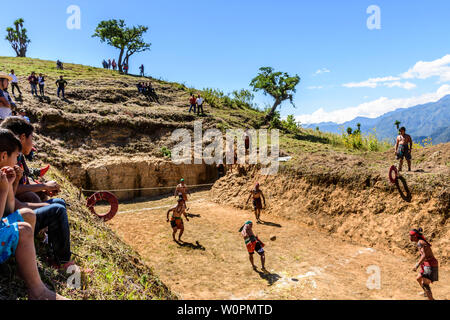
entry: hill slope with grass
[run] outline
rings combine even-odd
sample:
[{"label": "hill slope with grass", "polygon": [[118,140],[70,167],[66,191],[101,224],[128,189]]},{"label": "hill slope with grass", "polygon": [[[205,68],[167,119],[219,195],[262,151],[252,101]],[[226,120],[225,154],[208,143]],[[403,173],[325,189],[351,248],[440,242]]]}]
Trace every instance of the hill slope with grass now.
[{"label": "hill slope with grass", "polygon": [[[78,187],[88,188],[93,186],[93,178],[103,183],[97,188],[148,187],[169,187],[173,177],[194,171],[187,167],[185,171],[176,172],[169,164],[168,152],[176,143],[170,139],[174,129],[185,128],[192,131],[196,120],[203,120],[203,129],[216,128],[224,131],[229,128],[280,128],[280,147],[282,156],[292,156],[290,161],[282,165],[280,178],[272,181],[274,200],[269,214],[277,214],[283,204],[300,197],[294,192],[284,195],[280,192],[290,179],[299,181],[303,193],[314,191],[312,201],[305,209],[314,226],[333,232],[341,221],[333,212],[356,216],[363,210],[351,196],[354,190],[363,189],[359,199],[363,200],[373,192],[379,198],[388,195],[391,202],[399,201],[399,206],[384,205],[395,211],[406,204],[387,181],[388,168],[395,162],[393,146],[379,141],[372,135],[339,135],[298,127],[292,121],[276,118],[268,125],[261,124],[265,114],[239,95],[227,95],[216,89],[199,90],[163,80],[125,75],[109,70],[65,63],[65,71],[56,70],[55,62],[35,59],[0,57],[0,71],[15,69],[24,96],[16,98],[18,109],[25,109],[36,129],[37,162],[30,164],[33,168],[47,162],[56,167],[51,173],[63,186],[63,198],[68,199],[71,228],[75,252],[80,266],[93,269],[94,273],[88,277],[86,290],[71,292],[64,288],[67,276],[54,273],[40,260],[41,271],[47,282],[54,282],[62,293],[74,298],[103,299],[167,299],[176,298],[136,253],[105,225],[92,216],[84,207],[85,196],[78,200]],[[408,184],[415,194],[424,194],[437,219],[411,219],[410,210],[402,225],[424,222],[433,224],[436,235],[445,238],[438,246],[443,248],[448,235],[436,224],[448,225],[448,208],[441,205],[448,202],[450,161],[448,157],[450,144],[426,147],[413,152],[414,173],[406,175]],[[256,171],[229,175],[217,183],[213,191],[223,192],[223,198],[214,200],[239,206],[238,201],[249,184],[260,177]],[[0,297],[7,298],[24,297],[24,290],[14,271],[14,263],[0,267],[6,270],[2,272]],[[356,233],[366,219],[373,222],[385,218],[383,226],[389,227],[389,217],[380,215],[372,220],[372,215],[386,211],[376,207],[374,196],[370,201],[371,206],[357,224],[353,219],[346,230],[357,240],[372,244],[368,239]],[[26,78],[33,71],[47,75],[46,96],[39,98],[31,96]],[[187,112],[190,93],[201,93],[206,100],[205,115],[201,117]],[[137,92],[136,83],[151,81],[160,102],[150,101]],[[69,84],[66,91],[66,100],[57,99],[55,82],[60,75],[64,75]],[[304,219],[307,214],[287,205],[291,212],[283,215],[290,219]],[[333,191],[322,186],[338,186],[344,188],[330,198],[325,195]],[[333,197],[339,197],[339,205],[327,207],[322,202],[334,203]],[[413,212],[422,212],[416,201]],[[448,251],[441,250],[442,254],[448,258]],[[330,215],[319,212],[323,207]],[[399,241],[396,237],[397,248],[402,248]],[[148,180],[142,181],[145,172]]]}]

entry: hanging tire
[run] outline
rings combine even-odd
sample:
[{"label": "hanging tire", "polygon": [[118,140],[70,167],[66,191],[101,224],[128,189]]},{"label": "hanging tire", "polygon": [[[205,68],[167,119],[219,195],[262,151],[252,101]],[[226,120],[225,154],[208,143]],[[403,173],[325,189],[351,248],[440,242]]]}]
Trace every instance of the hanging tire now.
[{"label": "hanging tire", "polygon": [[389,171],[389,179],[392,184],[396,184],[398,181],[398,171],[395,165],[392,165]]},{"label": "hanging tire", "polygon": [[[114,218],[118,211],[119,203],[117,198],[114,194],[107,192],[98,192],[89,197],[87,201],[87,206],[90,211],[101,219],[106,222]],[[106,201],[110,204],[111,207],[109,212],[105,214],[101,215],[96,213],[95,208],[96,203],[103,200]]]}]

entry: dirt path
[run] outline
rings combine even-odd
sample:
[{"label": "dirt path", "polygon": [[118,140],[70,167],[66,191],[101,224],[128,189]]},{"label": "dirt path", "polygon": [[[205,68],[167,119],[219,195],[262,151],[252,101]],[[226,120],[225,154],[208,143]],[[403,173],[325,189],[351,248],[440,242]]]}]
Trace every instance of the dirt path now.
[{"label": "dirt path", "polygon": [[[109,224],[122,238],[141,254],[146,261],[159,275],[162,281],[183,299],[368,299],[425,299],[418,295],[421,290],[415,280],[415,274],[410,270],[415,262],[411,259],[393,256],[388,253],[348,243],[311,229],[299,223],[262,215],[262,220],[271,222],[264,225],[255,225],[254,230],[266,244],[267,269],[269,274],[253,271],[248,260],[248,254],[238,230],[245,221],[254,218],[252,212],[219,205],[208,201],[210,192],[200,192],[193,195],[189,204],[190,212],[193,216],[185,225],[186,230],[182,239],[187,243],[181,247],[171,240],[171,229],[166,220],[166,213],[169,206],[175,204],[173,197],[156,201],[122,205],[119,213]],[[432,286],[436,299],[450,299],[449,268],[440,268],[440,282]],[[381,271],[381,289],[369,290],[366,283],[370,275],[366,270],[371,266],[378,266]],[[260,266],[259,256],[255,256],[256,265]],[[276,242],[268,239],[273,235],[277,236]]]}]

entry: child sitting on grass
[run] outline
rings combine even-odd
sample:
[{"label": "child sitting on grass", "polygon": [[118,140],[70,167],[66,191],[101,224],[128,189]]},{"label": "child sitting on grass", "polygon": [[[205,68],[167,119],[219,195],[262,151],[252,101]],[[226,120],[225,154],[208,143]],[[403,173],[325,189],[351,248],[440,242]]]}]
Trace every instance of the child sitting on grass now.
[{"label": "child sitting on grass", "polygon": [[29,209],[23,209],[12,212],[12,208],[14,208],[14,194],[13,185],[16,179],[16,159],[22,148],[20,141],[8,130],[0,129],[0,158],[3,163],[7,163],[10,165],[3,167],[0,172],[0,264],[4,262],[14,255],[16,259],[19,273],[25,282],[28,289],[28,296],[30,300],[65,300],[65,298],[51,291],[45,286],[40,277],[37,266],[36,257],[36,253],[34,245],[34,227],[36,219],[33,211]]}]

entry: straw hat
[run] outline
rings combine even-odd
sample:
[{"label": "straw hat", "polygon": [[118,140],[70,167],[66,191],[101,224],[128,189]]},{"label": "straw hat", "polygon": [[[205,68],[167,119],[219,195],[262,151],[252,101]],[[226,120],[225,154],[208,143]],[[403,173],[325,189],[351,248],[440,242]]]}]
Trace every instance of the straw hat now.
[{"label": "straw hat", "polygon": [[10,81],[12,81],[12,77],[11,77],[7,74],[3,72],[0,72],[0,79],[6,79]]}]

